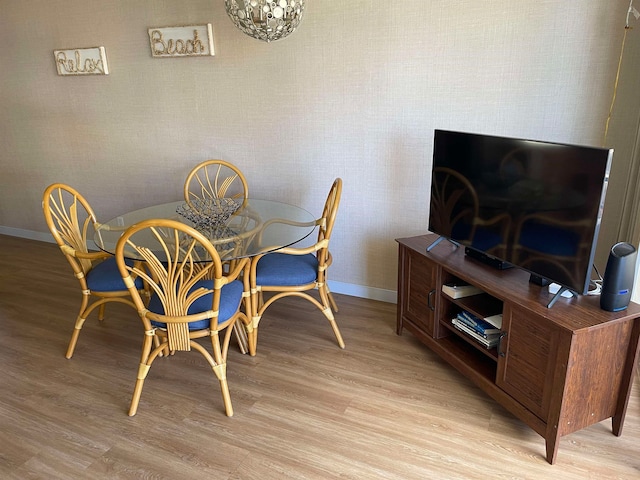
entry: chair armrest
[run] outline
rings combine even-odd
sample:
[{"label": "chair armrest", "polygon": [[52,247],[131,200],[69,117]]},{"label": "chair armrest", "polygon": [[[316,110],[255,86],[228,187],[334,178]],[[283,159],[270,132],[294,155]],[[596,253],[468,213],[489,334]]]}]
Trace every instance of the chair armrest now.
[{"label": "chair armrest", "polygon": [[271,246],[263,248],[261,253],[253,258],[261,257],[269,253],[280,253],[294,255],[304,255],[316,252],[324,248],[328,248],[329,243],[327,239],[324,239],[312,245],[307,247],[299,248],[301,247],[289,247],[279,248]]},{"label": "chair armrest", "polygon": [[[276,224],[287,225],[297,227],[315,227],[319,225],[323,225],[327,220],[324,218],[316,219],[312,221],[306,222],[300,222],[292,220],[281,218],[274,218],[263,223],[258,226],[259,230],[255,236],[255,240],[258,244],[262,243],[263,235],[266,230],[272,225]],[[267,248],[266,247],[262,250],[273,250],[273,247]]]},{"label": "chair armrest", "polygon": [[241,258],[236,261],[233,270],[226,275],[222,277],[224,284],[230,283],[235,280],[246,270],[246,275],[250,274],[249,273],[250,263],[250,258],[246,257],[245,258]]},{"label": "chair armrest", "polygon": [[67,245],[62,245],[60,248],[65,255],[69,255],[79,259],[98,260],[108,258],[112,256],[111,254],[102,251],[98,252],[83,252],[75,249]]}]

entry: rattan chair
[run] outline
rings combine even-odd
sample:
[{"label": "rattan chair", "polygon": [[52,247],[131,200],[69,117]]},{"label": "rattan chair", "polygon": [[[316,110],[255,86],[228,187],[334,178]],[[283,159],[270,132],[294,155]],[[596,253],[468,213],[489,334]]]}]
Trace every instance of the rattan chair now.
[{"label": "rattan chair", "polygon": [[[201,209],[219,208],[215,203],[230,200],[239,207],[248,199],[249,191],[247,180],[243,174],[235,165],[223,160],[214,159],[202,162],[193,168],[187,177],[184,186],[184,195],[185,201],[190,210],[201,214]],[[228,242],[224,245],[215,244],[220,252],[238,256],[230,253],[241,251],[247,239],[239,239],[233,242]],[[230,221],[220,228],[234,230],[234,222],[246,223],[250,220],[245,216],[237,216],[233,215]],[[235,266],[235,262],[231,261],[228,265],[232,270]],[[246,226],[239,226],[237,230],[243,230]]]},{"label": "rattan chair", "polygon": [[[290,247],[281,249],[274,253],[267,253],[253,257],[251,265],[251,286],[253,313],[253,341],[257,343],[258,324],[266,309],[275,302],[283,297],[294,296],[306,299],[318,308],[329,321],[340,348],[346,348],[333,314],[339,310],[327,284],[327,270],[333,261],[329,248],[329,243],[341,197],[342,180],[338,177],[332,185],[321,216],[316,222],[318,226],[318,236],[315,244],[305,248]],[[264,301],[263,292],[275,292],[272,296]],[[319,300],[307,292],[318,289]],[[254,343],[251,349],[255,352],[258,344]]]},{"label": "rattan chair", "polygon": [[[95,214],[87,200],[73,188],[60,182],[51,185],[44,191],[42,205],[46,223],[55,240],[71,266],[75,277],[79,281],[82,295],[81,306],[66,354],[66,358],[72,357],[80,332],[87,317],[94,309],[98,308],[98,318],[101,322],[104,318],[105,304],[109,302],[123,303],[135,308],[118,270],[114,256],[102,251],[93,252],[89,251],[87,240],[98,224]],[[143,283],[141,279],[135,279],[134,288],[143,289]],[[91,303],[92,298],[97,299]]]},{"label": "rattan chair", "polygon": [[[250,319],[240,308],[244,300],[246,311],[250,311],[249,260],[245,259],[236,262],[234,270],[227,275],[223,275],[221,262],[216,250],[206,237],[193,228],[177,221],[164,219],[152,220],[141,222],[127,229],[117,244],[116,257],[118,268],[136,306],[144,328],[144,338],[140,363],[129,415],[136,414],[144,382],[152,364],[157,357],[168,353],[195,350],[202,354],[219,380],[226,414],[232,417],[233,411],[226,376],[228,350],[231,333],[238,319],[243,323],[249,336],[249,346],[253,345]],[[147,306],[133,282],[136,277],[144,278],[152,293],[150,301]],[[210,338],[213,354],[209,353],[197,340],[204,338]],[[144,259],[144,268],[133,266],[126,262],[127,258]]]},{"label": "rattan chair", "polygon": [[187,177],[184,186],[184,199],[190,206],[195,199],[206,200],[224,198],[247,199],[249,190],[247,180],[241,171],[235,166],[228,161],[214,159],[205,161],[193,168]]}]

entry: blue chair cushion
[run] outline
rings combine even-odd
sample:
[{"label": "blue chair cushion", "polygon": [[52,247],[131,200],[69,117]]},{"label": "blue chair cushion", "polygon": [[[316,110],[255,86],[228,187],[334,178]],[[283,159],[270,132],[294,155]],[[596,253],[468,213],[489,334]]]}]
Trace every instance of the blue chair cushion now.
[{"label": "blue chair cushion", "polygon": [[294,255],[278,253],[272,253],[266,255],[259,260],[256,269],[256,282],[258,285],[279,286],[292,286],[305,285],[313,282],[317,279],[318,263],[316,256],[313,254],[299,255]]},{"label": "blue chair cushion", "polygon": [[476,233],[473,240],[472,245],[475,248],[483,251],[487,251],[505,242],[502,236],[495,232],[487,229],[481,228],[477,228]]},{"label": "blue chair cushion", "polygon": [[522,228],[519,243],[526,248],[551,255],[572,257],[576,255],[580,241],[580,236],[574,231],[546,224],[534,222],[524,223]]},{"label": "blue chair cushion", "polygon": [[[501,235],[494,231],[480,227],[476,227],[474,238],[470,242],[461,242],[480,250],[487,251],[505,242]],[[471,232],[471,226],[464,223],[457,223],[452,230],[452,239],[468,239]]]},{"label": "blue chair cushion", "polygon": [[[97,292],[103,292],[126,291],[126,287],[116,263],[115,257],[111,257],[98,264],[90,270],[86,277],[87,284],[90,290]],[[143,288],[143,280],[136,277],[135,284],[138,289]],[[126,260],[127,265],[132,266],[133,260]]]},{"label": "blue chair cushion", "polygon": [[[218,320],[221,324],[231,318],[238,310],[242,300],[243,288],[243,282],[236,280],[222,287]],[[209,293],[196,300],[189,308],[187,312],[189,314],[201,313],[212,309],[212,298],[213,294]],[[164,315],[164,308],[161,301],[155,292],[151,298],[148,306],[148,310],[154,313]],[[189,330],[199,330],[208,328],[210,324],[210,320],[206,319],[189,323]],[[190,291],[203,287],[212,290],[214,284],[213,280],[201,280],[192,287]],[[166,323],[151,321],[152,325],[162,328],[166,327]]]}]

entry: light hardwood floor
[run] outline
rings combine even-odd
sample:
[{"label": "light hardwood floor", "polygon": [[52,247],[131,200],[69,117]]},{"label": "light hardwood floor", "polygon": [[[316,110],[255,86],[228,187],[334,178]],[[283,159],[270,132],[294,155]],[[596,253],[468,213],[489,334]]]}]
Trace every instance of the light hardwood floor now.
[{"label": "light hardwood floor", "polygon": [[87,320],[72,360],[64,357],[79,303],[78,288],[63,257],[55,245],[0,235],[0,479],[103,479],[107,478],[202,479],[489,479],[640,479],[640,392],[635,381],[621,438],[612,435],[609,420],[561,439],[557,461],[553,467],[546,462],[544,441],[414,339],[410,333],[395,335],[395,305],[336,294],[340,310],[337,317],[347,348],[340,351],[328,323],[317,309],[299,299],[287,299],[269,308],[261,323],[257,357],[242,355],[235,345],[229,355],[228,378],[235,415],[226,418],[217,381],[198,352],[184,353],[156,361],[146,382],[136,417],[127,417],[142,339],[142,327],[134,311],[122,305],[108,305],[106,321],[99,325],[95,316]]}]

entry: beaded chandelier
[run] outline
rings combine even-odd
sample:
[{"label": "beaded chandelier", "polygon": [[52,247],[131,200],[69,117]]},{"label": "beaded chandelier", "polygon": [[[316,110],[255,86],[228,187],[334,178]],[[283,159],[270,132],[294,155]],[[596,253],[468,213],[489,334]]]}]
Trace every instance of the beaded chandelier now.
[{"label": "beaded chandelier", "polygon": [[227,13],[237,27],[246,34],[254,38],[267,42],[278,40],[289,35],[298,27],[303,15],[305,0],[225,0],[225,6]]}]

